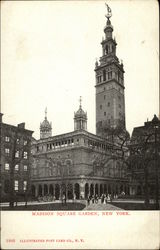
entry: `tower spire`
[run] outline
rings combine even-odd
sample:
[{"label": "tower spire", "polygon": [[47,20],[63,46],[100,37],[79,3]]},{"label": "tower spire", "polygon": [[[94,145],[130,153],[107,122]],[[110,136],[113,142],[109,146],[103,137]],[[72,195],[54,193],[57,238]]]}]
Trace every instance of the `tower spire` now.
[{"label": "tower spire", "polygon": [[52,136],[52,124],[48,122],[50,121],[47,120],[47,106],[45,109],[45,118],[43,122],[41,123],[40,124],[40,139],[47,138],[51,136]]},{"label": "tower spire", "polygon": [[79,100],[80,104],[79,108],[81,109],[82,107],[82,98],[81,95]]},{"label": "tower spire", "polygon": [[83,111],[82,106],[82,98],[80,95],[79,101],[80,103],[78,111],[74,113],[74,130],[87,130],[87,113]]},{"label": "tower spire", "polygon": [[45,120],[47,120],[47,106],[45,109]]}]

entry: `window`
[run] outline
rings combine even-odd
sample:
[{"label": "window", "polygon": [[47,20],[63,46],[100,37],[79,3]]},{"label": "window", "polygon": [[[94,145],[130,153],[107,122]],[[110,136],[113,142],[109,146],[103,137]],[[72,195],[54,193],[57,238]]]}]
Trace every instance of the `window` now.
[{"label": "window", "polygon": [[104,92],[106,90],[105,86],[104,88]]},{"label": "window", "polygon": [[23,154],[25,160],[26,159],[28,158],[28,152],[24,151],[24,156]]},{"label": "window", "polygon": [[105,54],[107,55],[109,52],[109,47],[110,46],[106,45]]},{"label": "window", "polygon": [[103,81],[106,81],[106,72],[107,71],[103,70]]},{"label": "window", "polygon": [[112,79],[112,71],[110,72],[108,72],[108,79]]},{"label": "window", "polygon": [[19,150],[17,150],[15,154],[15,157],[18,158],[19,158]]},{"label": "window", "polygon": [[18,191],[19,187],[19,183],[18,180],[15,180],[14,183],[14,190],[17,191]]},{"label": "window", "polygon": [[17,163],[15,166],[15,171],[18,171],[19,169],[19,165]]},{"label": "window", "polygon": [[24,165],[24,171],[27,171],[28,170],[28,166],[26,165]]},{"label": "window", "polygon": [[4,183],[4,191],[5,193],[9,193],[10,189],[10,180],[5,180]]},{"label": "window", "polygon": [[100,105],[100,109],[102,109],[102,105]]},{"label": "window", "polygon": [[9,148],[5,148],[5,154],[8,155],[9,155],[10,151],[10,149]]},{"label": "window", "polygon": [[[37,146],[37,152],[39,152],[39,146]],[[47,145],[47,150],[48,148],[48,143]]]},{"label": "window", "polygon": [[98,76],[97,78],[97,82],[100,83],[102,80],[102,76]]},{"label": "window", "polygon": [[24,146],[27,145],[28,141],[26,140],[24,140]]},{"label": "window", "polygon": [[104,116],[106,116],[106,112],[104,112]]},{"label": "window", "polygon": [[108,102],[108,107],[110,107],[110,102]]},{"label": "window", "polygon": [[106,95],[104,95],[104,101],[106,99]]},{"label": "window", "polygon": [[10,137],[9,136],[5,136],[5,142],[9,142],[10,141]]},{"label": "window", "polygon": [[10,167],[9,163],[5,163],[5,170],[9,170],[10,168]]},{"label": "window", "polygon": [[27,181],[23,181],[23,190],[26,191],[27,189]]},{"label": "window", "polygon": [[121,105],[119,103],[119,108],[121,108]]}]

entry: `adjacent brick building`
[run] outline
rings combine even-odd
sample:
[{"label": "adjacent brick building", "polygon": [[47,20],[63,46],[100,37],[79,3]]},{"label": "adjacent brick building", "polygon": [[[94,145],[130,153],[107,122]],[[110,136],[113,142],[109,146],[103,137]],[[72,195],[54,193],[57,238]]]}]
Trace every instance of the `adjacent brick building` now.
[{"label": "adjacent brick building", "polygon": [[11,200],[11,195],[14,196],[15,194],[23,196],[25,192],[29,192],[30,188],[30,183],[31,153],[31,140],[33,131],[25,129],[25,123],[21,123],[15,126],[8,124],[2,122],[2,118],[3,114],[0,113],[0,125],[1,153],[1,173],[0,171],[1,176],[0,181],[1,179],[1,196],[2,200]]}]

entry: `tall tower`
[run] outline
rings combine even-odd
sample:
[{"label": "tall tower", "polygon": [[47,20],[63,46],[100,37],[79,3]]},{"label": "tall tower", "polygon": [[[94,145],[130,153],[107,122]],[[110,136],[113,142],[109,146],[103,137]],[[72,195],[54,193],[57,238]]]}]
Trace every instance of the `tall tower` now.
[{"label": "tall tower", "polygon": [[48,122],[50,121],[47,120],[47,107],[45,110],[45,118],[43,122],[41,123],[40,124],[40,139],[48,138],[48,137],[52,136],[52,124]]},{"label": "tall tower", "polygon": [[81,101],[82,103],[81,96],[80,98],[80,103],[78,111],[74,113],[74,130],[87,130],[87,113],[84,112],[82,108]]},{"label": "tall tower", "polygon": [[125,109],[124,86],[124,75],[123,62],[120,63],[118,58],[116,55],[116,48],[117,44],[115,38],[112,37],[113,29],[110,19],[112,15],[110,7],[107,5],[107,12],[106,19],[107,17],[106,25],[104,28],[105,38],[103,38],[101,43],[102,47],[102,55],[98,63],[97,60],[95,65],[96,81],[96,131],[97,135],[101,135],[101,132],[103,128],[111,127],[114,128],[121,124],[125,129]]}]

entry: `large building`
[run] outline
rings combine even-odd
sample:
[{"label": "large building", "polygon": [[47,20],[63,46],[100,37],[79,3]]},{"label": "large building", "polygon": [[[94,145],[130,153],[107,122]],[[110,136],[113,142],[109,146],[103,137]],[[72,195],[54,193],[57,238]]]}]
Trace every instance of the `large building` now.
[{"label": "large building", "polygon": [[[49,194],[54,195],[58,200],[64,192],[68,198],[86,198],[90,195],[107,193],[118,194],[122,192],[129,193],[129,185],[126,178],[126,169],[124,164],[112,156],[118,154],[113,143],[102,137],[98,130],[96,135],[87,131],[87,113],[83,111],[81,101],[78,111],[74,113],[74,131],[69,133],[53,136],[51,136],[52,129],[51,125],[47,119],[47,114],[45,114],[45,118],[40,127],[40,139],[33,142],[32,147],[33,160],[32,169],[32,186],[31,188],[33,196],[45,195]],[[107,20],[106,25],[104,30],[105,34],[105,38],[102,42],[103,54],[100,60],[100,64],[96,63],[96,123],[102,125],[108,124],[115,128],[122,120],[124,127],[125,127],[124,87],[123,74],[124,72],[123,67],[116,56],[116,43],[112,36],[113,28],[110,21],[110,9],[108,9]]]},{"label": "large building", "polygon": [[21,123],[15,126],[8,124],[2,122],[2,118],[3,114],[0,113],[0,125],[1,153],[1,181],[0,185],[1,189],[1,200],[11,200],[15,194],[18,196],[24,196],[25,193],[30,192],[30,184],[31,154],[31,143],[32,135],[33,131],[25,129],[25,123]]}]

